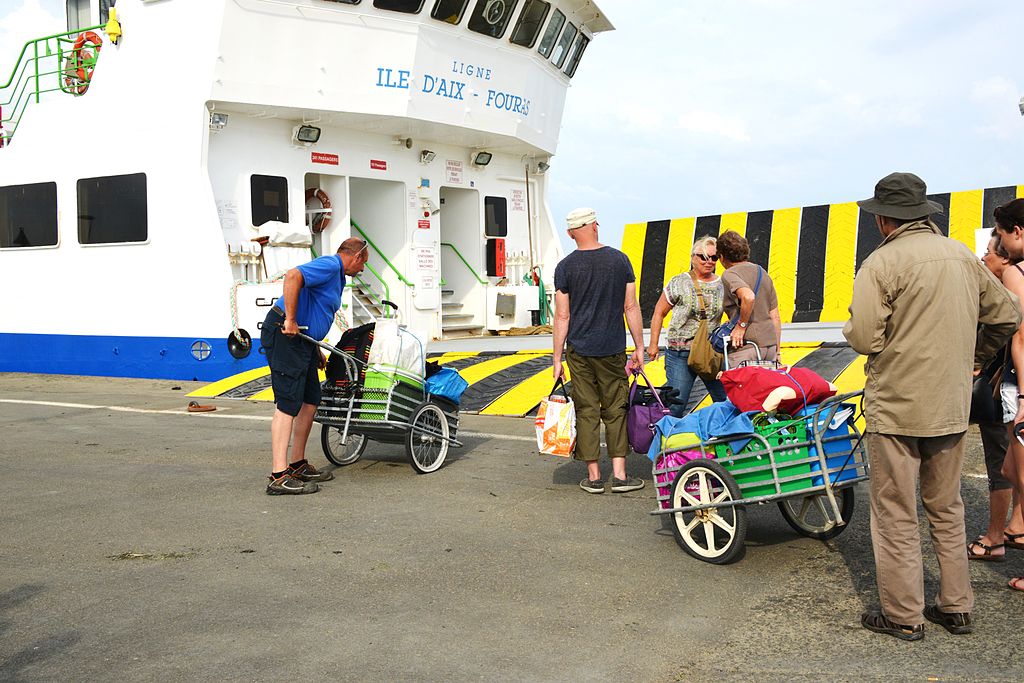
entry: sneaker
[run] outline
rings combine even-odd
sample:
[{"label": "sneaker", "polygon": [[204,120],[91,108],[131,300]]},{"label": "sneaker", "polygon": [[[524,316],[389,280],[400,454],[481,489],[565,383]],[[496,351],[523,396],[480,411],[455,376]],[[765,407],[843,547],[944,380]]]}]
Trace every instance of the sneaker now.
[{"label": "sneaker", "polygon": [[287,471],[291,476],[303,482],[323,482],[332,480],[334,476],[333,472],[327,471],[318,471],[312,464],[305,462],[297,468],[293,468],[290,464]]},{"label": "sneaker", "polygon": [[314,482],[304,482],[287,473],[275,479],[273,476],[267,477],[270,481],[266,489],[267,495],[305,494],[314,493],[319,490],[318,484]]},{"label": "sneaker", "polygon": [[619,479],[613,476],[611,482],[611,492],[627,492],[642,489],[646,483],[641,479],[628,477],[625,479]]},{"label": "sneaker", "polygon": [[970,613],[949,613],[940,611],[936,605],[928,605],[924,611],[924,617],[929,621],[941,626],[951,633],[957,635],[970,633],[973,631],[972,618]]},{"label": "sneaker", "polygon": [[861,617],[862,626],[867,629],[876,633],[887,634],[906,641],[917,641],[924,638],[924,629],[923,624],[911,626],[898,624],[889,620],[882,612],[864,612]]},{"label": "sneaker", "polygon": [[586,478],[580,481],[580,488],[589,493],[596,494],[603,494],[605,491],[605,482],[601,480],[590,480]]}]

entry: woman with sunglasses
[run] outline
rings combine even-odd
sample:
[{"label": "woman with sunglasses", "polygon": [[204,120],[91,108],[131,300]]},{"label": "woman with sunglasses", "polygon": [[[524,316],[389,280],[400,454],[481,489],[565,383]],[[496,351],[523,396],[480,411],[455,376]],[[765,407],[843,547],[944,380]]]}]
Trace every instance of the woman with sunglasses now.
[{"label": "woman with sunglasses", "polygon": [[[716,241],[714,237],[703,237],[696,240],[691,251],[691,270],[671,278],[665,287],[657,303],[651,320],[650,341],[647,353],[652,362],[659,357],[659,339],[665,316],[672,310],[672,316],[667,333],[667,347],[665,353],[665,367],[668,384],[679,391],[679,399],[682,403],[672,405],[673,415],[683,416],[696,376],[688,364],[690,347],[703,317],[707,318],[709,332],[719,327],[723,310],[723,288],[721,280],[715,273],[715,266],[718,259]],[[704,382],[714,401],[725,401],[726,395],[720,380]],[[696,294],[700,287],[700,297]]]}]

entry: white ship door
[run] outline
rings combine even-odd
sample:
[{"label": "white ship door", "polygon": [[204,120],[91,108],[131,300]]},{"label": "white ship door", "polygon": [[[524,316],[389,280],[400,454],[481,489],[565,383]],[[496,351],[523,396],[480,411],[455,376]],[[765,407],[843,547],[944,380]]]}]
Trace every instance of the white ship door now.
[{"label": "white ship door", "polygon": [[442,333],[448,335],[482,333],[485,322],[486,286],[488,282],[485,273],[481,218],[480,196],[478,190],[443,186],[440,190],[440,203],[442,302]]},{"label": "white ship door", "polygon": [[349,178],[349,196],[351,235],[367,239],[369,258],[365,271],[354,282],[360,285],[354,292],[352,324],[356,325],[384,315],[383,300],[391,300],[404,311],[410,304],[413,281],[406,268],[408,251],[407,205],[409,200],[404,183],[366,178]]}]

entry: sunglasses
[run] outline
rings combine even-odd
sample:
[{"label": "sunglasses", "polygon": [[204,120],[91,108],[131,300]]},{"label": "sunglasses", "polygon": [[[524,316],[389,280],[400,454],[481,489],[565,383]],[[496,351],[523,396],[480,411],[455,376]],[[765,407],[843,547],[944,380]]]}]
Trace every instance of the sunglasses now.
[{"label": "sunglasses", "polygon": [[714,262],[718,260],[718,254],[712,255],[708,255],[697,253],[693,255],[702,261],[707,262]]}]

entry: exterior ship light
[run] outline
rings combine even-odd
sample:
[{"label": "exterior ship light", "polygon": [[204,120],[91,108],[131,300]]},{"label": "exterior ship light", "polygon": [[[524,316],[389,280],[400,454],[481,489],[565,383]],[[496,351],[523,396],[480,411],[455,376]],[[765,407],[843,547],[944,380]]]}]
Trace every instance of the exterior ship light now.
[{"label": "exterior ship light", "polygon": [[491,161],[493,156],[492,153],[485,151],[479,151],[474,155],[473,160],[474,165],[482,167],[486,167]]},{"label": "exterior ship light", "polygon": [[317,143],[321,134],[321,128],[308,125],[300,125],[293,128],[293,143],[300,144],[307,146]]}]

